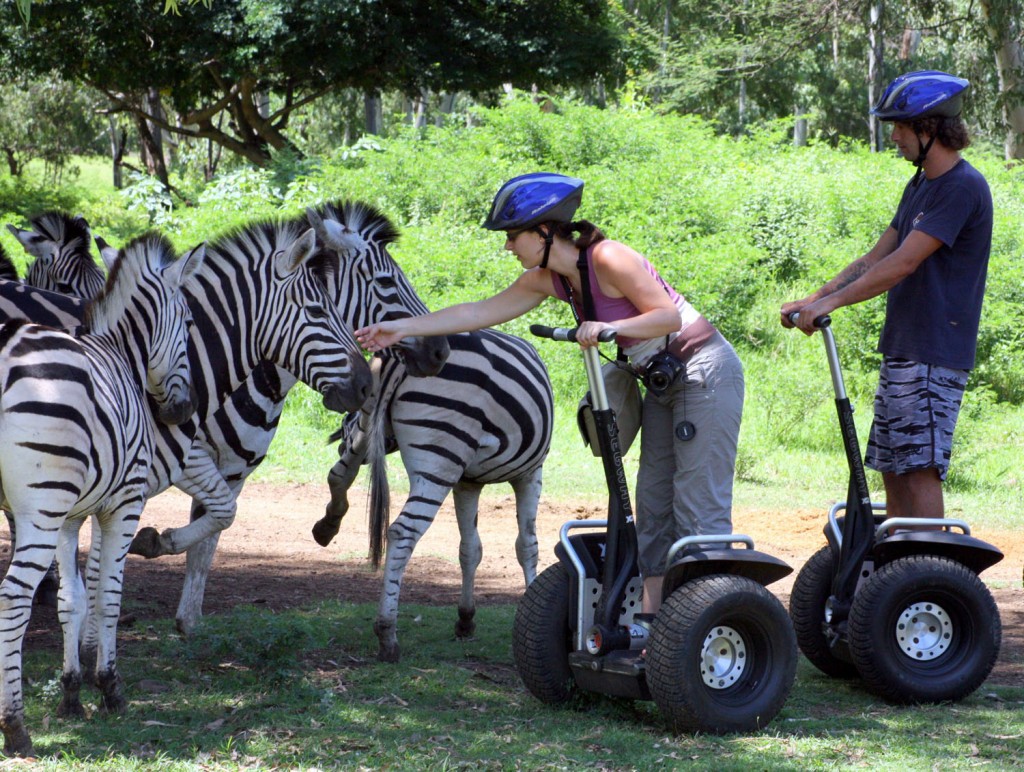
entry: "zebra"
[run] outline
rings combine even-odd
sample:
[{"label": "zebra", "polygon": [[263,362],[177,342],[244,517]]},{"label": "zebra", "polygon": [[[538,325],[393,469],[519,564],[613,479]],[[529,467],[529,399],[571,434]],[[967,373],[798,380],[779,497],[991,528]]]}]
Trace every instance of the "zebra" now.
[{"label": "zebra", "polygon": [[93,298],[102,290],[105,280],[103,273],[93,260],[88,250],[89,227],[82,217],[73,218],[58,212],[48,212],[32,220],[35,231],[21,229],[9,224],[8,229],[35,260],[30,265],[24,280],[19,279],[17,268],[4,252],[0,261],[0,321],[26,318],[26,309],[30,311],[33,322],[71,331],[80,326],[85,312],[85,301]]},{"label": "zebra", "polygon": [[[325,407],[342,413],[357,408],[369,393],[371,377],[363,355],[325,289],[333,270],[328,259],[316,251],[316,233],[303,222],[259,222],[230,231],[207,245],[205,263],[184,289],[195,321],[190,334],[189,355],[196,378],[197,414],[184,426],[160,429],[154,466],[154,495],[174,484],[198,500],[209,516],[160,534],[151,528],[140,528],[129,551],[142,555],[178,554],[230,524],[236,511],[236,496],[220,474],[206,447],[196,440],[199,429],[264,360],[279,366],[323,395]],[[31,295],[20,296],[20,314],[32,320],[41,307]]]},{"label": "zebra", "polygon": [[[90,249],[92,235],[87,221],[81,216],[72,216],[60,210],[50,210],[30,219],[31,229],[22,229],[12,224],[7,225],[8,230],[34,260],[29,264],[22,285],[40,290],[60,293],[87,301],[96,297],[104,288],[106,277],[93,258]],[[71,302],[72,311],[68,314],[60,310],[70,302],[63,299],[55,299],[52,319],[37,317],[35,321],[66,329],[75,329],[84,310],[84,306],[76,301]],[[55,561],[39,585],[36,600],[44,605],[55,606],[57,599],[58,575]],[[0,261],[0,277],[13,281],[19,281],[17,269],[5,254]],[[11,530],[12,542],[15,538],[14,522],[5,511]],[[8,317],[3,311],[4,303],[0,298],[0,319]],[[9,291],[18,291],[17,287],[11,287]],[[0,288],[0,295],[7,291]]]},{"label": "zebra", "polygon": [[88,222],[81,216],[73,216],[58,210],[50,210],[31,219],[32,230],[24,230],[8,223],[7,228],[35,260],[29,266],[23,283],[33,287],[89,300],[95,297],[103,290],[106,280],[104,273],[94,260],[90,251],[92,237]]},{"label": "zebra", "polygon": [[[335,535],[348,508],[347,492],[363,463],[369,463],[371,471],[370,557],[375,568],[379,566],[386,536],[386,561],[378,612],[374,626],[379,642],[378,659],[395,663],[401,658],[397,635],[398,602],[404,571],[417,543],[432,522],[448,493],[452,491],[461,538],[459,555],[462,574],[462,589],[455,632],[458,638],[470,637],[475,629],[474,580],[483,553],[477,525],[480,490],[485,484],[509,482],[514,490],[519,531],[515,548],[527,587],[536,576],[538,550],[535,523],[542,483],[542,467],[550,446],[553,424],[553,394],[547,372],[535,349],[523,339],[491,329],[449,336],[450,354],[444,369],[434,378],[409,377],[400,362],[388,359],[379,364],[379,383],[360,413],[350,413],[333,439],[340,439],[339,460],[327,475],[332,497],[325,515],[313,528],[314,540],[326,547]],[[397,519],[388,527],[389,496],[384,465],[384,452],[398,448],[411,486],[408,497]],[[386,435],[393,434],[389,449]]]},{"label": "zebra", "polygon": [[[388,250],[400,235],[389,219],[378,209],[361,201],[338,201],[307,209],[301,224],[314,227],[330,268],[328,279],[329,293],[345,321],[355,328],[372,322],[426,313],[428,310]],[[262,364],[240,388],[228,395],[200,426],[197,441],[216,462],[217,469],[237,498],[248,476],[264,458],[275,433],[287,393],[295,381],[294,377],[269,363]],[[205,588],[217,542],[216,536],[188,550],[186,574],[176,615],[176,627],[185,634],[193,630],[201,617]],[[448,355],[448,343],[445,337],[405,339],[395,347],[397,358],[409,372],[420,377],[434,374],[443,366]],[[206,515],[201,501],[193,500],[191,519],[196,523]]]},{"label": "zebra", "polygon": [[[187,350],[189,311],[181,287],[201,266],[205,252],[201,245],[177,261],[167,240],[150,234],[128,243],[115,263],[102,294],[87,308],[84,321],[88,332],[77,335],[17,319],[0,324],[0,503],[11,511],[21,535],[0,589],[0,623],[5,633],[0,643],[0,721],[6,754],[31,755],[32,743],[24,721],[21,671],[22,645],[35,590],[55,553],[63,571],[58,610],[64,637],[63,696],[57,715],[85,716],[79,696],[82,679],[78,644],[95,649],[95,682],[102,688],[102,709],[115,712],[125,709],[122,680],[116,668],[116,638],[125,554],[151,488],[150,468],[155,456],[157,420],[177,425],[189,419],[193,411]],[[97,522],[92,541],[96,546],[95,581],[88,594],[83,588],[73,560],[81,523],[91,515]]]}]

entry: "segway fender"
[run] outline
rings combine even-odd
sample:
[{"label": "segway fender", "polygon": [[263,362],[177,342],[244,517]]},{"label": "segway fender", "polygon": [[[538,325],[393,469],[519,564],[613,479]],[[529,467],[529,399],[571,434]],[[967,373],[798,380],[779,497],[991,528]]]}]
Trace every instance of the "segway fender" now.
[{"label": "segway fender", "polygon": [[746,577],[766,586],[790,574],[793,569],[785,562],[775,557],[754,549],[721,549],[717,550],[689,551],[673,562],[664,574],[663,597],[667,597],[680,586],[697,578],[714,574],[728,574]]},{"label": "segway fender", "polygon": [[[598,579],[604,562],[604,555],[606,536],[604,531],[593,532],[574,535],[568,538],[572,546],[584,568],[585,574],[588,578]],[[576,576],[576,570],[563,545],[559,542],[555,547],[555,554],[558,559],[569,571],[571,576]]]},{"label": "segway fender", "polygon": [[964,534],[937,530],[935,531],[912,531],[899,533],[883,538],[876,542],[873,551],[876,568],[897,559],[911,555],[932,555],[946,558],[963,564],[977,575],[1002,560],[1004,555],[997,547],[974,537]]}]

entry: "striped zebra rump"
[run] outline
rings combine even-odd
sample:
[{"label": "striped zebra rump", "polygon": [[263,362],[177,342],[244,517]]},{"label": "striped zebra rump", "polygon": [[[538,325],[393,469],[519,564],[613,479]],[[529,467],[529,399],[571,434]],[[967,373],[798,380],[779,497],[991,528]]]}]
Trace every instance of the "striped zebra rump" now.
[{"label": "striped zebra rump", "polygon": [[18,319],[29,320],[35,323],[77,333],[82,325],[85,312],[85,302],[81,299],[35,288],[18,281],[0,280],[0,322]]},{"label": "striped zebra rump", "polygon": [[554,419],[553,397],[546,369],[532,345],[520,338],[492,330],[448,336],[452,353],[438,380],[406,378],[393,399],[389,415],[395,437],[402,437],[403,463],[450,485],[465,480],[481,484],[509,481],[542,465],[550,446]]}]

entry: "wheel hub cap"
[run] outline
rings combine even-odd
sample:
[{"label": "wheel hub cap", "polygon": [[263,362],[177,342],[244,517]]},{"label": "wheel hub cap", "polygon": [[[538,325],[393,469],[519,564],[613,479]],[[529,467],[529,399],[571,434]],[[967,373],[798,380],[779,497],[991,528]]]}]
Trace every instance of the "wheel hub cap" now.
[{"label": "wheel hub cap", "polygon": [[952,619],[942,607],[930,602],[919,602],[908,607],[901,613],[896,626],[896,638],[902,652],[907,656],[917,661],[928,661],[937,658],[947,650],[951,642],[953,633]]},{"label": "wheel hub cap", "polygon": [[714,689],[723,689],[732,686],[740,677],[745,669],[747,652],[745,642],[740,634],[733,628],[726,626],[715,626],[706,636],[701,654],[701,676],[706,685]]}]

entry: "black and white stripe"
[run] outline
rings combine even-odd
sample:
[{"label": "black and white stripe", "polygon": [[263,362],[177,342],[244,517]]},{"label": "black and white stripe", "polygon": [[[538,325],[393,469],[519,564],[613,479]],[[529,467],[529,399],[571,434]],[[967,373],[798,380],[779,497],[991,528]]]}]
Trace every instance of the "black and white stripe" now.
[{"label": "black and white stripe", "polygon": [[[190,314],[181,287],[203,262],[202,247],[176,261],[167,241],[152,235],[130,242],[115,263],[105,290],[88,308],[85,319],[89,332],[75,337],[65,332],[15,319],[0,325],[0,503],[13,514],[19,538],[0,590],[0,721],[7,754],[30,755],[32,743],[24,723],[20,653],[35,590],[55,554],[63,571],[58,612],[64,635],[63,699],[57,714],[81,716],[79,642],[95,656],[95,681],[102,688],[104,709],[121,711],[126,705],[115,661],[115,643],[125,556],[147,497],[152,494],[150,467],[156,451],[157,420],[179,423],[192,416],[187,328]],[[77,575],[74,556],[81,522],[93,515],[95,558],[88,594]]]},{"label": "black and white stripe", "polygon": [[41,289],[87,299],[95,298],[104,289],[105,275],[93,258],[91,251],[91,234],[88,223],[80,216],[72,216],[60,211],[49,211],[31,219],[32,230],[24,230],[8,223],[8,229],[35,260],[29,265],[25,278],[25,284]]},{"label": "black and white stripe", "polygon": [[[25,278],[22,282],[13,263],[0,248],[0,279],[21,283],[0,285],[0,321],[12,318],[29,318],[35,322],[72,331],[76,330],[84,313],[84,304],[78,299],[91,300],[103,290],[106,280],[103,272],[96,263],[90,250],[91,232],[84,218],[55,210],[46,212],[31,219],[32,229],[22,229],[8,223],[8,229],[33,259],[27,269]],[[57,603],[58,572],[54,561],[39,587],[37,600],[51,606]],[[5,512],[11,528],[12,543],[16,539],[13,519]]]},{"label": "black and white stripe", "polygon": [[[484,485],[508,481],[514,490],[519,533],[515,547],[527,586],[535,578],[538,556],[535,523],[542,483],[542,466],[549,449],[553,426],[553,396],[547,372],[535,349],[522,339],[493,330],[449,336],[451,353],[439,375],[429,378],[409,377],[401,363],[389,358],[381,361],[375,400],[368,401],[362,412],[348,416],[341,432],[340,459],[327,476],[332,496],[325,518],[314,526],[314,536],[321,545],[329,544],[348,508],[347,492],[364,461],[371,466],[371,560],[378,566],[386,537],[386,557],[381,598],[375,626],[381,660],[397,662],[399,655],[396,624],[402,577],[416,545],[433,520],[447,495],[452,491],[461,538],[460,549],[462,587],[456,636],[467,637],[474,631],[474,580],[483,553],[477,526],[479,496]],[[389,500],[383,456],[388,449],[399,449],[411,491],[396,520],[388,526]]]},{"label": "black and white stripe", "polygon": [[371,392],[371,376],[365,359],[326,288],[332,270],[327,259],[316,251],[316,237],[303,221],[253,224],[209,243],[203,269],[187,284],[186,293],[194,319],[188,354],[193,366],[197,411],[190,433],[177,429],[162,433],[156,472],[160,491],[173,484],[195,499],[193,510],[203,513],[187,525],[158,533],[154,528],[141,528],[130,551],[148,557],[181,553],[228,527],[236,514],[238,484],[226,478],[219,468],[219,448],[211,447],[204,430],[217,424],[218,412],[265,362],[288,374],[290,384],[300,379],[323,397],[324,407],[343,413],[358,408]]},{"label": "black and white stripe", "polygon": [[[388,250],[397,238],[397,230],[377,209],[360,202],[340,202],[309,210],[299,224],[315,227],[327,275],[328,294],[346,322],[354,328],[378,321],[427,313],[427,309]],[[237,497],[249,475],[265,457],[275,433],[287,393],[296,381],[293,376],[268,362],[255,369],[248,380],[224,398],[200,426],[197,442],[215,462],[217,471]],[[176,616],[177,627],[186,633],[201,619],[204,591],[217,542],[216,537],[189,550],[185,580]],[[420,376],[436,373],[449,354],[446,338],[408,338],[395,347],[405,367]],[[199,499],[193,501],[192,516],[196,522],[206,513]],[[191,466],[178,487],[188,491]]]}]

